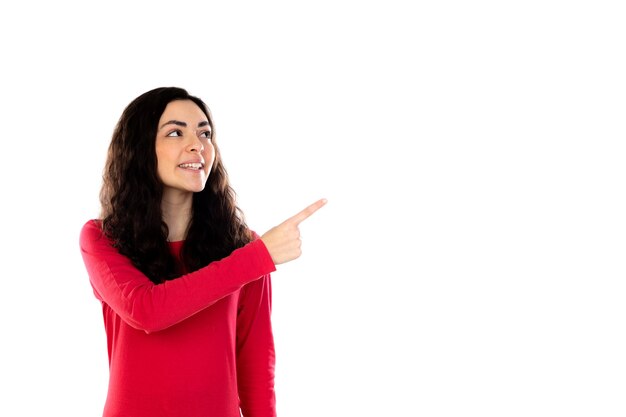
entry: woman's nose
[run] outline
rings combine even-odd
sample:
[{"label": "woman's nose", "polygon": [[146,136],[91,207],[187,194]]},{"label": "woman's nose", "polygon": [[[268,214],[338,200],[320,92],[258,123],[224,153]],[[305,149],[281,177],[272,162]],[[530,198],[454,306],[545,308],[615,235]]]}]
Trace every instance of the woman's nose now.
[{"label": "woman's nose", "polygon": [[200,139],[195,136],[193,136],[190,143],[189,147],[189,151],[201,153],[204,149],[204,147]]}]

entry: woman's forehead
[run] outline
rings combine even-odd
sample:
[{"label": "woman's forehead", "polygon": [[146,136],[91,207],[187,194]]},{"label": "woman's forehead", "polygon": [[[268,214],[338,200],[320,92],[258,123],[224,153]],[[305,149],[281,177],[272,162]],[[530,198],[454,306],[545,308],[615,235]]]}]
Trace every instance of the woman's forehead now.
[{"label": "woman's forehead", "polygon": [[168,103],[161,117],[161,120],[165,119],[174,118],[182,121],[191,122],[205,121],[207,117],[203,110],[194,102],[190,100],[175,100]]}]

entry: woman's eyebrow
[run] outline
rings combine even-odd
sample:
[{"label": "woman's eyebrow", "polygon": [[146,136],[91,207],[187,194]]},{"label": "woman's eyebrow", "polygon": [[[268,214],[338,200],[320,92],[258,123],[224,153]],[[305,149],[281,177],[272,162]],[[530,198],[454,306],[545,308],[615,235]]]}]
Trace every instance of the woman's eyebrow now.
[{"label": "woman's eyebrow", "polygon": [[179,126],[186,127],[187,127],[187,124],[184,122],[176,120],[171,120],[164,123],[164,124],[159,127],[159,129],[161,129],[167,125],[172,124]]},{"label": "woman's eyebrow", "polygon": [[[164,123],[164,124],[159,127],[159,129],[161,129],[167,125],[172,124],[179,126],[186,127],[187,127],[187,123],[185,122],[180,121],[176,120],[171,120]],[[210,126],[209,122],[207,121],[203,121],[199,123],[198,122],[198,127]]]}]

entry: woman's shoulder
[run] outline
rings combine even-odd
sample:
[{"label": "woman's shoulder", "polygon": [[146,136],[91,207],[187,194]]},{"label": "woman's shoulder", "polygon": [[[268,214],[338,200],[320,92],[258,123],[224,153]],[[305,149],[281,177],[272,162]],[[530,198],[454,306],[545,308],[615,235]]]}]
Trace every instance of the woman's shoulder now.
[{"label": "woman's shoulder", "polygon": [[88,242],[93,242],[103,237],[102,224],[101,219],[90,219],[85,222],[81,228],[80,233],[80,238],[81,246],[84,246]]},{"label": "woman's shoulder", "polygon": [[102,232],[102,223],[101,219],[88,219],[83,225],[81,229],[81,231],[87,231],[85,232],[95,231]]}]

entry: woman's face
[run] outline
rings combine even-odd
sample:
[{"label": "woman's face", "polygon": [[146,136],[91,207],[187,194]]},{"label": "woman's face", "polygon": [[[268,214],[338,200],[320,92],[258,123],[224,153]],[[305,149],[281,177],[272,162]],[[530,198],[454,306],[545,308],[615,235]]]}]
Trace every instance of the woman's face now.
[{"label": "woman's face", "polygon": [[198,192],[204,189],[210,171],[215,158],[215,150],[211,140],[211,127],[207,118],[203,111],[192,100],[174,100],[167,105],[159,121],[156,140],[157,171],[160,179],[164,185],[164,193],[169,193],[173,191],[190,192]]}]

